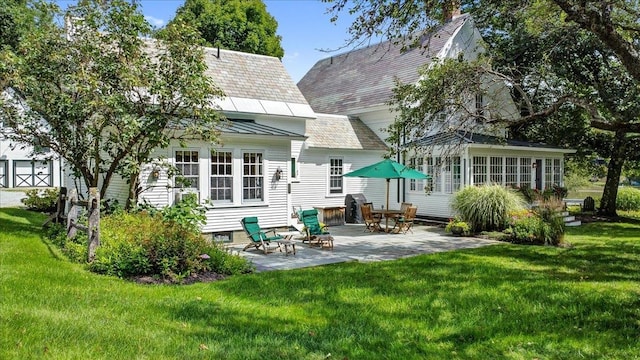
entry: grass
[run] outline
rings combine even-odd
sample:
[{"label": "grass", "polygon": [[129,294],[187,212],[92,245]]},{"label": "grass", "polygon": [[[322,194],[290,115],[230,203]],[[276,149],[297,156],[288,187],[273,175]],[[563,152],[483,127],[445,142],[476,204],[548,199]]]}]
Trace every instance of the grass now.
[{"label": "grass", "polygon": [[595,223],[568,230],[567,240],[573,247],[557,248],[501,244],[484,248],[419,256],[396,261],[371,263],[349,263],[298,270],[269,272],[239,276],[213,283],[184,286],[139,285],[86,272],[81,266],[69,263],[38,237],[43,216],[16,209],[0,209],[0,359],[202,359],[535,359],[640,359],[640,225],[625,223]]}]

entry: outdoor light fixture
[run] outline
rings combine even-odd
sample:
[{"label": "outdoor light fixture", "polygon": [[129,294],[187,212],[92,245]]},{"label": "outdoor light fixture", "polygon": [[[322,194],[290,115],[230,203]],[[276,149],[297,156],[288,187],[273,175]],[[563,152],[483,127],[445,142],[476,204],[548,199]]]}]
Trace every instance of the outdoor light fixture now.
[{"label": "outdoor light fixture", "polygon": [[532,163],[532,168],[536,169],[535,168],[537,167],[537,163],[535,162]]},{"label": "outdoor light fixture", "polygon": [[275,173],[275,180],[278,181],[281,179],[282,173],[283,171],[279,168],[278,168]]}]

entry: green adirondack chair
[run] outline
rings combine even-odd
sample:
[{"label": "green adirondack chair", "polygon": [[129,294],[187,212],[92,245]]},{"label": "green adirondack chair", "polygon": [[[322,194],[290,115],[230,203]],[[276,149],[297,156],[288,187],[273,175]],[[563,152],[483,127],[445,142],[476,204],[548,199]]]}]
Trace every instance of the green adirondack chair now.
[{"label": "green adirondack chair", "polygon": [[[241,220],[242,226],[250,240],[250,243],[246,245],[242,250],[245,251],[249,248],[254,247],[258,250],[261,246],[265,254],[269,254],[268,253],[270,242],[276,242],[283,239],[283,237],[279,235],[273,230],[264,231],[260,228],[257,217],[246,217]],[[273,233],[270,237],[267,233]]]},{"label": "green adirondack chair", "polygon": [[300,218],[303,223],[305,227],[306,238],[303,242],[307,241],[310,244],[315,243],[321,246],[324,244],[328,245],[333,250],[333,238],[330,233],[322,229],[319,222],[318,217],[318,213],[317,209],[312,209],[310,210],[304,210],[300,212]]}]

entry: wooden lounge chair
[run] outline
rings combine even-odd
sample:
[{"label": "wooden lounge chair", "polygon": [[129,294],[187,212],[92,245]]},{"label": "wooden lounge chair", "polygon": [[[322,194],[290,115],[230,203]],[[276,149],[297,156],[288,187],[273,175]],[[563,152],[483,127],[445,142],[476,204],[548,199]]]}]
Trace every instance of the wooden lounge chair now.
[{"label": "wooden lounge chair", "polygon": [[[257,249],[262,248],[265,254],[268,254],[270,242],[277,242],[285,238],[275,233],[275,230],[269,230],[265,232],[259,226],[257,217],[246,217],[241,220],[242,226],[250,240],[250,243],[246,245],[242,250],[245,251],[249,248],[254,247]],[[266,234],[270,232],[274,233],[271,237]]]},{"label": "wooden lounge chair", "polygon": [[318,217],[318,212],[315,208],[310,210],[304,210],[300,212],[301,220],[305,227],[305,238],[302,242],[308,242],[310,246],[317,245],[323,247],[328,247],[333,249],[333,238],[330,233],[322,229],[319,222]]},{"label": "wooden lounge chair", "polygon": [[372,214],[372,206],[364,203],[361,207],[361,210],[365,226],[364,231],[368,231],[372,232],[376,231],[380,231],[381,216]]},{"label": "wooden lounge chair", "polygon": [[401,232],[405,234],[409,231],[413,233],[412,229],[413,223],[415,219],[417,211],[417,207],[413,206],[409,206],[401,217],[397,218],[394,227],[398,229],[398,233]]}]

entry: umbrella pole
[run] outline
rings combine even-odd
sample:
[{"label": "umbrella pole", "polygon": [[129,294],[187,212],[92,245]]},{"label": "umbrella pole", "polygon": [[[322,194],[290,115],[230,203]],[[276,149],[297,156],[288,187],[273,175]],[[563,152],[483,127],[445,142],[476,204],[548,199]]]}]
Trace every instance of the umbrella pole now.
[{"label": "umbrella pole", "polygon": [[[388,177],[386,180],[386,209],[388,212],[389,208],[389,196],[390,180]],[[389,216],[386,216],[385,214],[385,232],[388,232],[389,230],[388,224]]]}]

